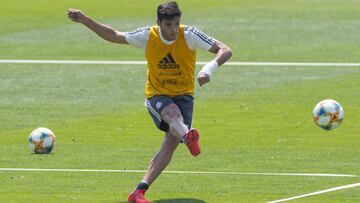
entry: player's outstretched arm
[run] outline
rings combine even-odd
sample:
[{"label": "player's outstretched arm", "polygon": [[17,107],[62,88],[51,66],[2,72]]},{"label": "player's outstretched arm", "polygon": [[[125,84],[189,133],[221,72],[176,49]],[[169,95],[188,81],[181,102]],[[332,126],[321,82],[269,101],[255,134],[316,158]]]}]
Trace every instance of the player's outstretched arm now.
[{"label": "player's outstretched arm", "polygon": [[103,24],[101,24],[93,20],[89,17],[84,14],[81,10],[71,8],[69,9],[68,10],[68,16],[72,21],[77,22],[83,24],[93,31],[102,38],[108,41],[115,43],[124,44],[128,44],[128,43],[125,38],[125,33],[117,31],[111,27]]},{"label": "player's outstretched arm", "polygon": [[199,85],[201,86],[209,82],[210,81],[210,77],[213,71],[219,66],[223,64],[230,59],[232,55],[232,51],[228,46],[223,43],[219,41],[215,41],[217,42],[208,50],[211,52],[215,54],[216,54],[215,58],[210,62],[205,65],[198,74],[197,78],[198,80]]}]

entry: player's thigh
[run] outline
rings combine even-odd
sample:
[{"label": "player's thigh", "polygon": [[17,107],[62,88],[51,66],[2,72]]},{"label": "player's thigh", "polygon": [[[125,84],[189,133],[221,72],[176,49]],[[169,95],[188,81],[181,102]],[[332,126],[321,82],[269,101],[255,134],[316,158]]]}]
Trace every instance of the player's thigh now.
[{"label": "player's thigh", "polygon": [[161,114],[166,107],[170,105],[174,104],[174,102],[171,97],[163,95],[158,95],[160,96],[154,96],[150,98],[146,99],[146,105],[151,116],[156,126],[161,130],[165,132],[167,132],[169,128],[168,123],[163,120]]},{"label": "player's thigh", "polygon": [[173,104],[169,104],[169,105],[165,107],[161,113],[161,116],[162,120],[166,122],[166,123],[170,123],[171,121],[176,119],[179,120],[183,121],[183,116],[182,118],[181,112],[178,106],[174,103]]},{"label": "player's thigh", "polygon": [[175,97],[174,96],[173,100],[180,111],[183,118],[183,120],[184,124],[188,126],[188,129],[191,129],[192,124],[192,120],[194,107],[194,100],[193,96],[189,95],[183,95]]}]

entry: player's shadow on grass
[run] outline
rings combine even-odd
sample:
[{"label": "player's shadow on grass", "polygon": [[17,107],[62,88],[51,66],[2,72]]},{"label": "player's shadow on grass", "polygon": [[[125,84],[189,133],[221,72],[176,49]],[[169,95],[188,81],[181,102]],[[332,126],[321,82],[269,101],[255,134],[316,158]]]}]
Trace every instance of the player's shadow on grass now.
[{"label": "player's shadow on grass", "polygon": [[[205,201],[197,199],[189,198],[179,198],[175,199],[165,199],[150,201],[153,203],[206,203]],[[126,202],[118,202],[121,203],[128,203]]]}]

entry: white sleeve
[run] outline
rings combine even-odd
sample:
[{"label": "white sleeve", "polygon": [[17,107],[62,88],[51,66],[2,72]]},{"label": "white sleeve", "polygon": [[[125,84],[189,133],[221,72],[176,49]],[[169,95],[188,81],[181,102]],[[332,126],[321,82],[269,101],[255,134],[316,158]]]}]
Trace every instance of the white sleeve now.
[{"label": "white sleeve", "polygon": [[184,34],[187,44],[190,49],[195,50],[198,48],[205,50],[209,50],[216,42],[216,39],[213,38],[208,36],[204,33],[195,27],[187,26],[185,28]]},{"label": "white sleeve", "polygon": [[149,38],[149,35],[150,27],[142,27],[130,32],[126,32],[125,35],[126,41],[130,44],[136,47],[146,49]]}]

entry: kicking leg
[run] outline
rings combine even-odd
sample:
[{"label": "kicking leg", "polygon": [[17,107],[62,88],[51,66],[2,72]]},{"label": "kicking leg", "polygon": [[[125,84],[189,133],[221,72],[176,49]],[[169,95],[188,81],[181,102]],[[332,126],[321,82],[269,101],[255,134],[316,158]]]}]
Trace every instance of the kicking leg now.
[{"label": "kicking leg", "polygon": [[178,139],[183,141],[187,146],[192,155],[195,156],[199,155],[201,151],[200,152],[200,147],[198,142],[199,138],[199,134],[197,130],[196,129],[192,129],[188,130],[188,127],[184,124],[182,115],[180,110],[176,104],[171,104],[166,107],[165,107],[161,113],[161,117],[169,126],[169,131],[171,135],[175,135]]},{"label": "kicking leg", "polygon": [[176,104],[171,104],[166,107],[165,107],[161,113],[161,116],[162,120],[166,122],[169,126],[169,130],[170,134],[176,136],[179,141],[181,141],[183,137],[187,132],[188,131],[188,127],[184,124],[182,115],[181,114],[180,110],[177,106]]}]

